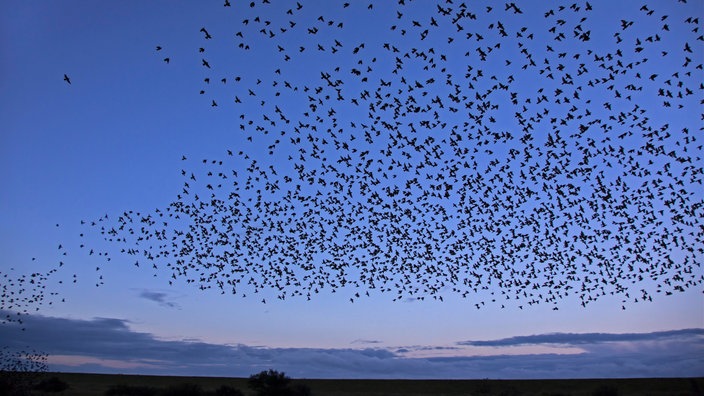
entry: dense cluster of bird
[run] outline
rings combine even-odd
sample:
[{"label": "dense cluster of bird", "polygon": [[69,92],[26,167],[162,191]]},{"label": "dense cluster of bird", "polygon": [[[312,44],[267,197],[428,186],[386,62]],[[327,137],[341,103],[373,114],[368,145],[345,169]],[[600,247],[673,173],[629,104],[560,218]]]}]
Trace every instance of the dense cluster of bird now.
[{"label": "dense cluster of bird", "polygon": [[[5,381],[12,380],[13,382],[17,380],[14,376],[26,375],[29,373],[46,372],[48,370],[47,359],[48,355],[30,349],[17,351],[4,345],[0,350],[0,381]],[[3,386],[7,387],[7,382],[3,382]]]},{"label": "dense cluster of bird", "polygon": [[18,273],[14,268],[10,268],[9,271],[4,272],[0,271],[0,325],[13,323],[14,324],[23,325],[23,316],[39,310],[43,305],[52,305],[58,298],[58,291],[50,291],[49,279],[60,270],[56,268],[51,269],[45,272]]},{"label": "dense cluster of bird", "polygon": [[453,292],[469,298],[477,308],[489,302],[519,304],[556,303],[566,296],[577,296],[583,305],[607,294],[621,295],[624,301],[652,300],[654,293],[670,293],[701,286],[704,251],[704,202],[702,146],[702,32],[697,8],[680,0],[641,5],[581,0],[562,5],[513,2],[410,1],[362,3],[327,1],[272,2],[224,2],[231,24],[202,27],[202,43],[189,60],[177,59],[174,43],[160,43],[155,52],[171,68],[175,62],[198,62],[202,69],[200,94],[207,98],[206,105],[234,113],[233,137],[220,157],[192,159],[194,152],[183,155],[183,191],[167,206],[150,213],[128,211],[91,223],[138,262],[198,286],[246,295],[270,288],[280,297],[313,296],[325,288],[348,291],[352,301],[374,289],[392,294],[394,298],[442,298]]}]

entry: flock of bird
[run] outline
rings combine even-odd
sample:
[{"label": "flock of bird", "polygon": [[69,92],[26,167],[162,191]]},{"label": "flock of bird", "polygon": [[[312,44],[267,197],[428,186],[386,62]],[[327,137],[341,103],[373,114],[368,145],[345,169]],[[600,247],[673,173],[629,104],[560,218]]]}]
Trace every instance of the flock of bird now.
[{"label": "flock of bird", "polygon": [[17,274],[14,268],[10,268],[10,271],[4,272],[0,271],[0,324],[11,323],[16,323],[23,326],[22,316],[34,312],[38,311],[43,304],[52,305],[54,299],[58,298],[58,291],[52,291],[47,287],[50,277],[60,270],[56,268],[51,269],[47,272],[34,272]]},{"label": "flock of bird", "polygon": [[274,290],[279,299],[300,295],[309,299],[326,289],[348,292],[352,301],[375,290],[391,294],[394,299],[442,299],[455,292],[479,308],[491,302],[501,305],[557,304],[565,297],[576,296],[583,306],[605,295],[618,295],[624,302],[651,301],[656,293],[668,294],[703,285],[704,205],[702,145],[703,37],[697,8],[681,0],[639,5],[592,0],[565,3],[475,2],[456,0],[361,3],[357,1],[226,2],[221,10],[231,16],[230,25],[203,26],[200,45],[187,60],[175,56],[177,43],[159,43],[155,52],[168,68],[179,62],[197,62],[203,73],[194,77],[207,106],[234,113],[233,136],[217,159],[183,155],[183,189],[173,202],[148,214],[129,210],[87,223],[140,265],[201,288],[248,296],[263,290]]}]

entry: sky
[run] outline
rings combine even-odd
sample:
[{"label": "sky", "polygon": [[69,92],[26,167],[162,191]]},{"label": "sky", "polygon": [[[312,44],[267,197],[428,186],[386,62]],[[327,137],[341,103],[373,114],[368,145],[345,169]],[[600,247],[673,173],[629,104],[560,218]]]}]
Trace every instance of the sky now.
[{"label": "sky", "polygon": [[225,2],[27,2],[1,0],[0,30],[0,274],[4,280],[1,310],[13,319],[0,322],[1,341],[11,348],[30,347],[47,353],[51,371],[246,376],[272,367],[305,378],[563,378],[704,376],[703,226],[702,91],[702,2],[665,1],[649,4],[597,1],[544,5],[502,2],[371,1]]}]

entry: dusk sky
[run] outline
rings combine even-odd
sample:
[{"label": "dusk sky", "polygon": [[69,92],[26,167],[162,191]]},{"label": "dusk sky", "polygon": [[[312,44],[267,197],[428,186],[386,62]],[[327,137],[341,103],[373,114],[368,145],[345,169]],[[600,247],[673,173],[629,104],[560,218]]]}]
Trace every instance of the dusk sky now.
[{"label": "dusk sky", "polygon": [[15,348],[30,347],[47,353],[50,371],[183,375],[246,376],[270,368],[307,378],[563,378],[704,376],[704,198],[703,121],[704,2],[668,0],[641,4],[628,1],[526,2],[468,1],[229,1],[87,1],[35,2],[0,0],[0,268],[3,316],[28,311],[21,319],[0,322],[0,344]]}]

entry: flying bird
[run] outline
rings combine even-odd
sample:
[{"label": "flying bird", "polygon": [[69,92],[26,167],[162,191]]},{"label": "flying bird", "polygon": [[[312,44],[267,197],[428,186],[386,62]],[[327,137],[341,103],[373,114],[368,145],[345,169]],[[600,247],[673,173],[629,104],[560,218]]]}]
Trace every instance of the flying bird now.
[{"label": "flying bird", "polygon": [[[206,68],[192,76],[201,95],[229,95],[221,110],[232,110],[233,150],[192,162],[182,156],[182,184],[170,204],[156,212],[99,220],[84,224],[119,244],[126,254],[142,256],[155,265],[154,270],[201,288],[246,295],[266,290],[283,299],[295,296],[311,299],[325,289],[349,293],[351,303],[375,290],[396,301],[438,299],[455,292],[479,309],[491,304],[503,308],[513,301],[521,309],[575,297],[583,307],[601,298],[646,302],[656,295],[700,287],[701,220],[691,209],[701,205],[702,146],[696,134],[702,85],[701,47],[696,17],[649,21],[650,7],[560,2],[525,11],[511,1],[501,7],[452,2],[399,2],[388,5],[392,19],[370,11],[360,23],[351,2],[334,9],[267,4],[265,13],[257,2],[246,3],[228,41],[208,48],[209,58],[218,60],[215,69],[192,48],[191,56]],[[389,34],[359,35],[372,22]],[[224,85],[202,89],[214,77]],[[212,108],[220,96],[206,97]],[[604,18],[593,19],[597,9]]]}]

